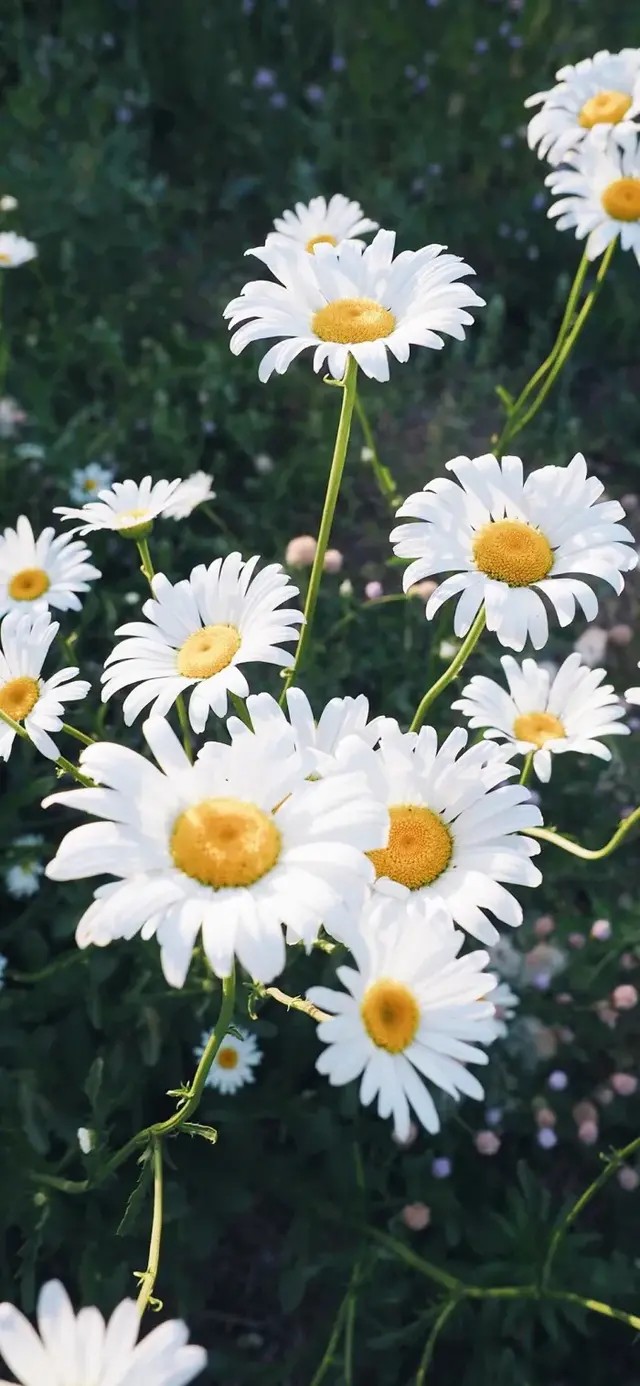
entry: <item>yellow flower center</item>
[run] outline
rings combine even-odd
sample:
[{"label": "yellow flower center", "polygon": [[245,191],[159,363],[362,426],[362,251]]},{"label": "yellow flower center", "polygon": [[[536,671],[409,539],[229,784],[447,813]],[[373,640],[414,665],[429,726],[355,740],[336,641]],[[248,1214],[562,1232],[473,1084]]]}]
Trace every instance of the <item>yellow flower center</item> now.
[{"label": "yellow flower center", "polygon": [[87,478],[83,481],[82,488],[83,490],[90,493],[96,490],[98,485],[97,481],[93,478]]},{"label": "yellow flower center", "polygon": [[346,345],[366,342],[388,337],[394,330],[396,323],[394,315],[379,303],[369,298],[346,298],[335,300],[316,312],[312,318],[311,329],[322,340]]},{"label": "yellow flower center", "polygon": [[437,814],[424,806],[404,804],[390,807],[390,833],[386,848],[371,851],[367,854],[374,865],[377,877],[387,877],[414,891],[437,879],[448,866],[453,852],[453,840],[449,829]]},{"label": "yellow flower center", "polygon": [[26,568],[14,574],[8,585],[9,595],[15,600],[34,600],[41,596],[49,589],[50,583],[49,577],[45,570],[40,568]]},{"label": "yellow flower center", "polygon": [[543,711],[521,714],[515,719],[513,729],[514,736],[519,740],[526,741],[540,748],[550,739],[565,738],[566,733],[562,722],[552,714]]},{"label": "yellow flower center", "polygon": [[178,651],[177,668],[180,675],[187,678],[202,679],[209,678],[228,666],[241,645],[241,637],[236,627],[226,624],[217,624],[204,627],[190,635]]},{"label": "yellow flower center", "polygon": [[308,252],[313,254],[316,244],[329,244],[335,246],[337,242],[336,238],[329,234],[320,234],[313,237],[307,242],[305,247]]},{"label": "yellow flower center", "polygon": [[238,1065],[239,1059],[237,1051],[230,1046],[224,1046],[219,1051],[217,1055],[216,1061],[219,1066],[226,1070],[232,1070]]},{"label": "yellow flower center", "polygon": [[411,991],[404,984],[383,978],[366,989],[360,1008],[364,1027],[374,1044],[392,1054],[403,1052],[414,1040],[420,1021],[420,1012],[418,1004]]},{"label": "yellow flower center", "polygon": [[176,867],[202,884],[218,889],[250,886],[267,874],[278,860],[281,849],[281,835],[272,817],[252,803],[232,798],[210,798],[192,806],[176,819],[170,841],[171,854]]},{"label": "yellow flower center", "polygon": [[131,524],[138,525],[141,521],[146,522],[148,515],[147,509],[142,508],[135,508],[127,512],[123,512],[119,515],[117,523],[117,528],[122,528],[129,527]]},{"label": "yellow flower center", "polygon": [[554,555],[551,547],[545,536],[526,522],[512,519],[504,519],[488,523],[476,534],[473,544],[473,556],[477,569],[493,579],[515,587],[527,586],[546,577],[553,565]]},{"label": "yellow flower center", "polygon": [[629,222],[640,220],[640,178],[634,177],[623,177],[612,182],[604,189],[601,195],[602,206],[607,214],[618,221]]},{"label": "yellow flower center", "polygon": [[604,123],[615,124],[622,120],[632,104],[631,97],[626,93],[615,90],[602,90],[587,100],[579,114],[579,123],[583,128],[590,129],[597,124]]},{"label": "yellow flower center", "polygon": [[0,251],[0,263],[7,264],[11,264],[11,256],[6,252]]},{"label": "yellow flower center", "polygon": [[40,694],[39,682],[30,676],[22,676],[9,681],[0,688],[0,710],[8,715],[15,721],[23,721],[38,701]]}]

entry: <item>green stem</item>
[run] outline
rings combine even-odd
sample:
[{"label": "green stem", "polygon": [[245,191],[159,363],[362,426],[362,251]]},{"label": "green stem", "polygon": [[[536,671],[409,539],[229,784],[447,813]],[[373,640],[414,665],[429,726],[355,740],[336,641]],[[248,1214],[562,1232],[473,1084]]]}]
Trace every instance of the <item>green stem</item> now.
[{"label": "green stem", "polygon": [[534,751],[532,751],[526,755],[523,765],[519,781],[520,785],[526,785],[530,776],[533,764]]},{"label": "green stem", "polygon": [[634,825],[640,821],[640,805],[632,813],[622,820],[610,839],[601,849],[588,849],[551,829],[539,828],[527,828],[527,834],[543,841],[548,842],[581,859],[592,861],[600,860],[610,855],[622,842]]},{"label": "green stem", "polygon": [[190,724],[184,698],[180,692],[176,699],[176,707],[181,730],[184,750],[189,760],[193,761],[193,754]]},{"label": "green stem", "polygon": [[549,1245],[542,1272],[542,1285],[546,1286],[550,1276],[553,1261],[569,1229],[589,1203],[616,1171],[640,1149],[640,1135],[626,1146],[615,1151],[597,1177],[578,1198],[554,1232]]},{"label": "green stem", "polygon": [[448,667],[440,677],[424,695],[418,707],[410,727],[410,731],[417,731],[420,727],[430,706],[445,688],[451,683],[463,666],[475,647],[485,627],[485,611],[483,605],[477,615],[469,631]]},{"label": "green stem", "polygon": [[423,1352],[415,1379],[415,1386],[424,1386],[428,1369],[431,1363],[437,1339],[448,1320],[456,1309],[460,1301],[458,1295],[452,1295],[445,1303],[434,1323]]},{"label": "green stem", "polygon": [[[71,774],[79,783],[85,787],[92,786],[93,781],[82,773],[73,763],[66,759],[64,756],[60,755],[56,761],[51,763],[56,764],[59,769],[64,770]],[[0,709],[0,720],[10,727],[14,733],[22,739],[28,742],[31,740],[25,728],[8,714]]]},{"label": "green stem", "polygon": [[393,508],[397,508],[401,501],[396,483],[389,468],[382,463],[379,456],[374,435],[367,416],[364,406],[358,393],[356,393],[355,404],[355,411],[364,436],[366,445],[371,453],[371,466],[380,491],[383,496]]},{"label": "green stem", "polygon": [[321,1361],[311,1381],[309,1386],[320,1386],[330,1368],[333,1364],[336,1351],[341,1335],[349,1301],[350,1290],[348,1290],[339,1307],[333,1326],[329,1340]]},{"label": "green stem", "polygon": [[160,1139],[152,1137],[150,1145],[152,1154],[154,1183],[153,1190],[153,1212],[147,1268],[140,1276],[141,1285],[137,1303],[138,1311],[141,1317],[148,1306],[159,1307],[152,1299],[159,1268],[163,1220],[163,1165],[162,1144]]},{"label": "green stem", "polygon": [[267,987],[261,984],[254,984],[253,991],[261,997],[270,997],[288,1009],[293,1009],[305,1013],[318,1023],[330,1019],[329,1014],[321,1010],[308,1000],[299,996],[291,996],[274,987]]},{"label": "green stem", "polygon": [[67,723],[62,723],[62,730],[86,746],[89,746],[95,744],[96,738],[87,735],[78,729]]},{"label": "green stem", "polygon": [[141,571],[151,586],[154,575],[154,570],[150,554],[148,542],[146,538],[140,538],[136,543],[141,560]]},{"label": "green stem", "polygon": [[310,637],[323,571],[324,560],[330,536],[344,469],[356,396],[357,376],[357,361],[349,354],[344,380],[341,386],[343,393],[340,415],[317,542],[317,546],[306,596],[304,611],[305,622],[301,629],[293,667],[287,672],[282,693],[281,705],[285,694],[298,672]]}]

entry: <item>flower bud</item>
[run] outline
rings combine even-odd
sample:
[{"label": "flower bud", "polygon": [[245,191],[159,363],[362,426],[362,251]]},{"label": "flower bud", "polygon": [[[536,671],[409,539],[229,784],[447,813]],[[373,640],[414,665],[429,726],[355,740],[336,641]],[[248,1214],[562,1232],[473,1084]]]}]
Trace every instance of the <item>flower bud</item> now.
[{"label": "flower bud", "polygon": [[428,1206],[420,1202],[404,1205],[401,1215],[402,1220],[407,1228],[414,1232],[422,1231],[429,1226],[431,1219],[431,1212]]}]

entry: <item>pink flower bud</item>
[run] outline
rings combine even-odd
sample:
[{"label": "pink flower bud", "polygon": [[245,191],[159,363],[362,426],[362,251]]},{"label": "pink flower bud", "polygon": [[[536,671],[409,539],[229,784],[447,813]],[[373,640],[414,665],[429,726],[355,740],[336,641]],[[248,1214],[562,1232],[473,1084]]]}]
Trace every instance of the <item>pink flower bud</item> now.
[{"label": "pink flower bud", "polygon": [[378,580],[371,580],[365,586],[365,597],[369,600],[375,600],[379,598],[383,595],[383,586]]},{"label": "pink flower bud", "polygon": [[578,1133],[578,1137],[583,1144],[590,1146],[595,1144],[599,1135],[599,1129],[596,1123],[592,1121],[585,1121],[579,1126]]},{"label": "pink flower bud", "polygon": [[617,1174],[617,1179],[620,1186],[623,1190],[630,1192],[635,1191],[640,1183],[640,1177],[634,1169],[629,1166],[623,1165],[619,1170]]},{"label": "pink flower bud", "polygon": [[407,596],[414,597],[421,599],[426,603],[428,599],[436,589],[438,585],[434,580],[428,579],[414,584],[408,589]]},{"label": "pink flower bud", "polygon": [[573,932],[569,934],[567,941],[570,947],[577,950],[581,949],[585,946],[586,942],[584,935],[578,932]]},{"label": "pink flower bud", "polygon": [[310,535],[301,535],[290,539],[285,552],[285,561],[288,567],[310,567],[314,560],[317,547],[316,539]]},{"label": "pink flower bud", "polygon": [[535,936],[539,939],[543,939],[549,936],[554,931],[555,925],[554,919],[549,915],[545,915],[538,918],[533,925]]},{"label": "pink flower bud", "polygon": [[609,921],[605,919],[600,919],[595,921],[590,930],[591,937],[599,941],[607,941],[611,936],[611,925]]},{"label": "pink flower bud", "polygon": [[635,1093],[638,1085],[638,1081],[636,1077],[629,1073],[619,1072],[612,1075],[609,1081],[616,1094],[623,1097],[629,1096]]},{"label": "pink flower bud", "polygon": [[419,1132],[417,1125],[413,1122],[410,1122],[408,1136],[404,1139],[399,1138],[393,1133],[391,1137],[393,1143],[401,1149],[407,1149],[411,1147],[417,1139]]},{"label": "pink flower bud", "polygon": [[621,647],[627,646],[631,641],[633,637],[633,630],[631,626],[627,624],[621,623],[613,626],[609,631],[608,636],[609,642]]},{"label": "pink flower bud", "polygon": [[492,1156],[498,1153],[501,1146],[500,1138],[491,1130],[478,1131],[474,1137],[474,1143],[478,1153],[484,1156]]},{"label": "pink flower bud", "polygon": [[598,1111],[594,1104],[588,1100],[584,1100],[576,1103],[572,1110],[572,1114],[576,1125],[580,1126],[585,1123],[597,1124],[598,1118]]},{"label": "pink flower bud", "polygon": [[404,1205],[401,1215],[402,1220],[407,1228],[415,1233],[423,1230],[428,1227],[431,1221],[431,1212],[428,1206],[420,1202]]},{"label": "pink flower bud", "polygon": [[537,1109],[534,1114],[536,1123],[539,1127],[555,1127],[557,1119],[556,1115],[552,1109],[546,1106],[542,1106]]},{"label": "pink flower bud", "polygon": [[332,574],[336,574],[340,572],[343,566],[344,560],[343,554],[338,549],[327,549],[324,559],[323,567],[325,572]]},{"label": "pink flower bud", "polygon": [[633,1009],[638,1001],[638,993],[635,987],[630,984],[621,984],[615,988],[612,994],[612,998],[613,1004],[618,1011],[623,1011]]}]

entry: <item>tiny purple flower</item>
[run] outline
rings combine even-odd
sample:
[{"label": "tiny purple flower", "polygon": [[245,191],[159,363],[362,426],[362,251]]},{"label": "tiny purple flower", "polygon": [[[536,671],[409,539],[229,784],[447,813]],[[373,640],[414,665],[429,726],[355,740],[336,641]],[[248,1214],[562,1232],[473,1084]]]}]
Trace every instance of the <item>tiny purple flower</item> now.
[{"label": "tiny purple flower", "polygon": [[549,1127],[544,1127],[538,1130],[536,1138],[538,1144],[542,1149],[549,1150],[555,1147],[558,1139],[554,1130]]},{"label": "tiny purple flower", "polygon": [[255,72],[253,80],[253,84],[256,89],[261,90],[273,88],[275,84],[275,76],[272,70],[266,68],[260,67]]},{"label": "tiny purple flower", "polygon": [[568,1085],[568,1075],[563,1070],[553,1070],[548,1077],[548,1086],[554,1091],[564,1091]]},{"label": "tiny purple flower", "polygon": [[452,1162],[448,1157],[444,1156],[434,1158],[431,1167],[431,1172],[434,1178],[441,1179],[446,1179],[451,1175],[452,1169]]}]

